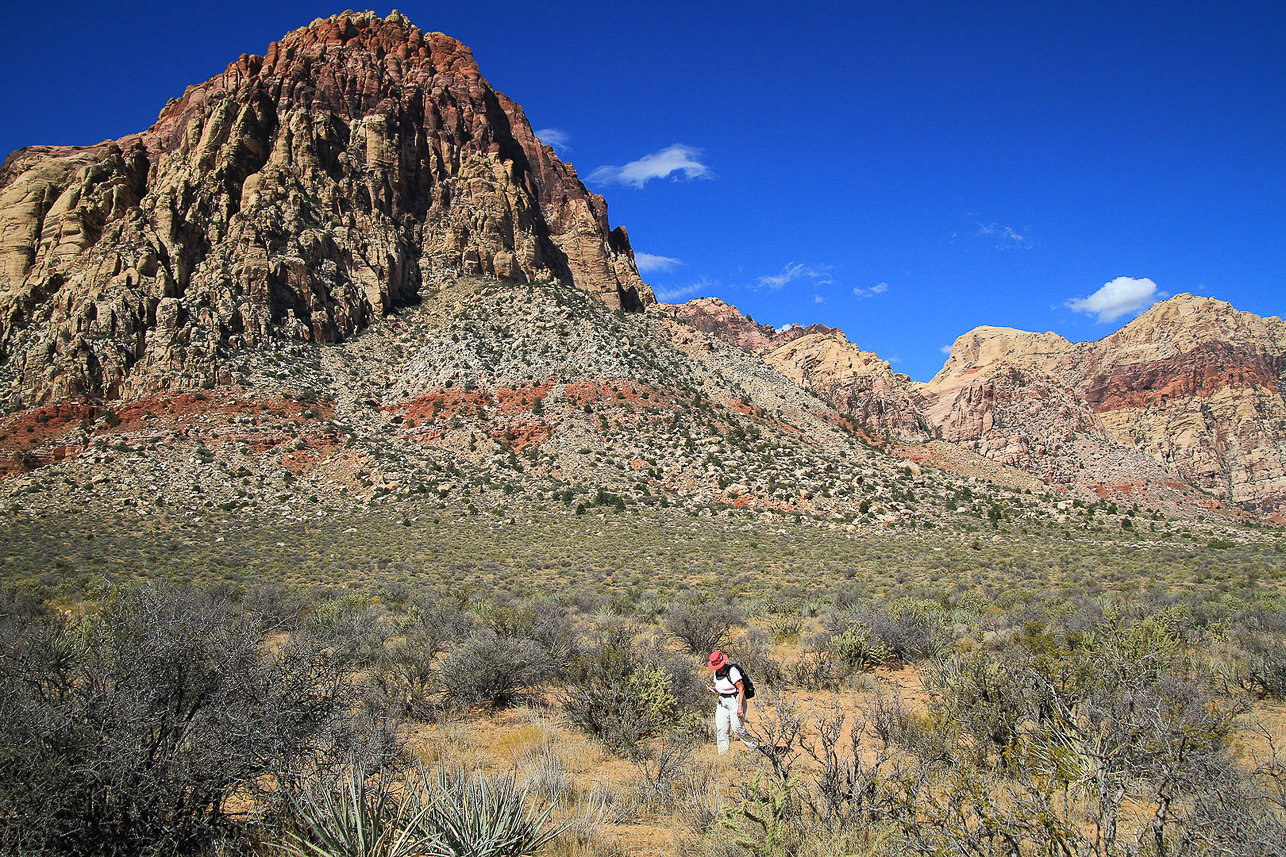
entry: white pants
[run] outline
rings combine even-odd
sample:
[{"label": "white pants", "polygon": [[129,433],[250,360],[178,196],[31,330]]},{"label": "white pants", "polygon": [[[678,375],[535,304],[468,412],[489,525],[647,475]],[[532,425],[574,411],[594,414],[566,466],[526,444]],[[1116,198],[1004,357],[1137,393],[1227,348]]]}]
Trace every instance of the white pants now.
[{"label": "white pants", "polygon": [[[747,748],[754,749],[756,745],[750,740],[740,719],[737,715],[737,696],[720,697],[715,716],[715,722],[718,752],[722,754],[729,750],[730,734],[735,735]],[[749,701],[746,700],[744,713],[748,715]]]}]

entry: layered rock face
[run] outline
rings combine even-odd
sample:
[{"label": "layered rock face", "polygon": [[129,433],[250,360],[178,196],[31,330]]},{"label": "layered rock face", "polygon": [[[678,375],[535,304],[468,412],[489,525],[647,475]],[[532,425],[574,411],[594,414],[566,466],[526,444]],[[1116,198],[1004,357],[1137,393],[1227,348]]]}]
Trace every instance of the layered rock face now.
[{"label": "layered rock face", "polygon": [[512,280],[557,279],[589,292],[613,309],[637,310],[656,300],[639,278],[626,232],[609,228],[606,203],[535,137],[520,107],[488,85],[467,47],[441,33],[424,33],[399,14],[345,13],[292,32],[259,56],[244,55],[218,75],[167,104],[153,127],[137,135],[87,148],[35,147],[16,151],[0,167],[0,371],[12,397],[28,404],[77,397],[116,398],[228,380],[223,351],[277,340],[338,342],[397,305],[415,301],[437,272],[458,271]]},{"label": "layered rock face", "polygon": [[927,417],[945,440],[974,445],[981,453],[1062,483],[1137,484],[1176,479],[1198,486],[1220,500],[1257,512],[1274,512],[1286,506],[1286,322],[1238,311],[1226,302],[1181,294],[1157,305],[1110,337],[1094,342],[1073,344],[1053,334],[1033,334],[1001,328],[980,328],[958,339],[943,370],[925,386]]}]

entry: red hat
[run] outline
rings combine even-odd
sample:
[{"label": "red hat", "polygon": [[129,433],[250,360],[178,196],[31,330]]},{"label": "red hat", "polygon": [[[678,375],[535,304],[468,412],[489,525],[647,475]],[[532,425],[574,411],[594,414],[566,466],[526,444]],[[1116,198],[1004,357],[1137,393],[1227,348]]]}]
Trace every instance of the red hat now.
[{"label": "red hat", "polygon": [[727,656],[720,651],[716,650],[710,655],[708,663],[710,669],[717,670],[724,666],[728,661]]}]

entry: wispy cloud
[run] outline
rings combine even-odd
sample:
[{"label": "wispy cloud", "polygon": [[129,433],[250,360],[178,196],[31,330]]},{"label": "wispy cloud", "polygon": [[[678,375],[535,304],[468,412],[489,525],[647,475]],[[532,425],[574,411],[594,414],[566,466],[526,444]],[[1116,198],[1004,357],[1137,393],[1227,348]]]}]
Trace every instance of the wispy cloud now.
[{"label": "wispy cloud", "polygon": [[800,263],[791,262],[784,266],[780,274],[762,276],[756,282],[757,288],[779,289],[790,283],[803,279],[811,280],[815,285],[828,285],[836,283],[833,277],[824,269],[813,268]]},{"label": "wispy cloud", "polygon": [[1033,245],[1028,237],[1012,228],[999,223],[985,224],[978,222],[976,236],[993,239],[995,250],[1030,249]]},{"label": "wispy cloud", "polygon": [[664,272],[670,272],[684,263],[679,259],[635,251],[634,255],[636,264],[641,273]]},{"label": "wispy cloud", "polygon": [[860,298],[866,298],[885,293],[889,287],[886,282],[880,282],[868,288],[858,287],[853,287],[853,294]]},{"label": "wispy cloud", "polygon": [[537,137],[543,142],[549,145],[559,151],[569,151],[570,135],[566,131],[556,128],[545,128],[534,132]]},{"label": "wispy cloud", "polygon": [[820,295],[814,295],[814,303],[820,304],[825,302],[825,298]]},{"label": "wispy cloud", "polygon": [[713,172],[699,160],[703,150],[690,146],[676,143],[664,149],[644,156],[637,160],[621,166],[601,166],[593,170],[588,177],[590,181],[607,184],[625,184],[641,189],[649,180],[668,177],[678,172],[684,180],[713,178]]},{"label": "wispy cloud", "polygon": [[654,291],[659,302],[673,303],[684,298],[699,294],[708,294],[714,285],[704,276],[700,280],[687,286],[669,289],[659,288]]},{"label": "wispy cloud", "polygon": [[1117,277],[1087,297],[1070,299],[1063,305],[1074,311],[1097,315],[1097,322],[1102,323],[1110,322],[1123,315],[1143,309],[1168,296],[1166,292],[1158,292],[1156,284],[1148,278]]},{"label": "wispy cloud", "polygon": [[943,346],[939,349],[942,354],[946,355],[950,355],[953,349],[953,344],[948,344]]}]

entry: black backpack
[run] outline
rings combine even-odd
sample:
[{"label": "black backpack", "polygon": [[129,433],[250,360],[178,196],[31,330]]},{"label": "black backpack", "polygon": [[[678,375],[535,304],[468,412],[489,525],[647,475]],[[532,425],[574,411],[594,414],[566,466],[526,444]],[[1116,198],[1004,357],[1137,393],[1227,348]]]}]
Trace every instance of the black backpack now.
[{"label": "black backpack", "polygon": [[747,700],[752,699],[755,695],[755,690],[754,685],[747,671],[738,664],[733,663],[729,665],[729,670],[735,668],[741,673],[744,684],[745,696]]}]

